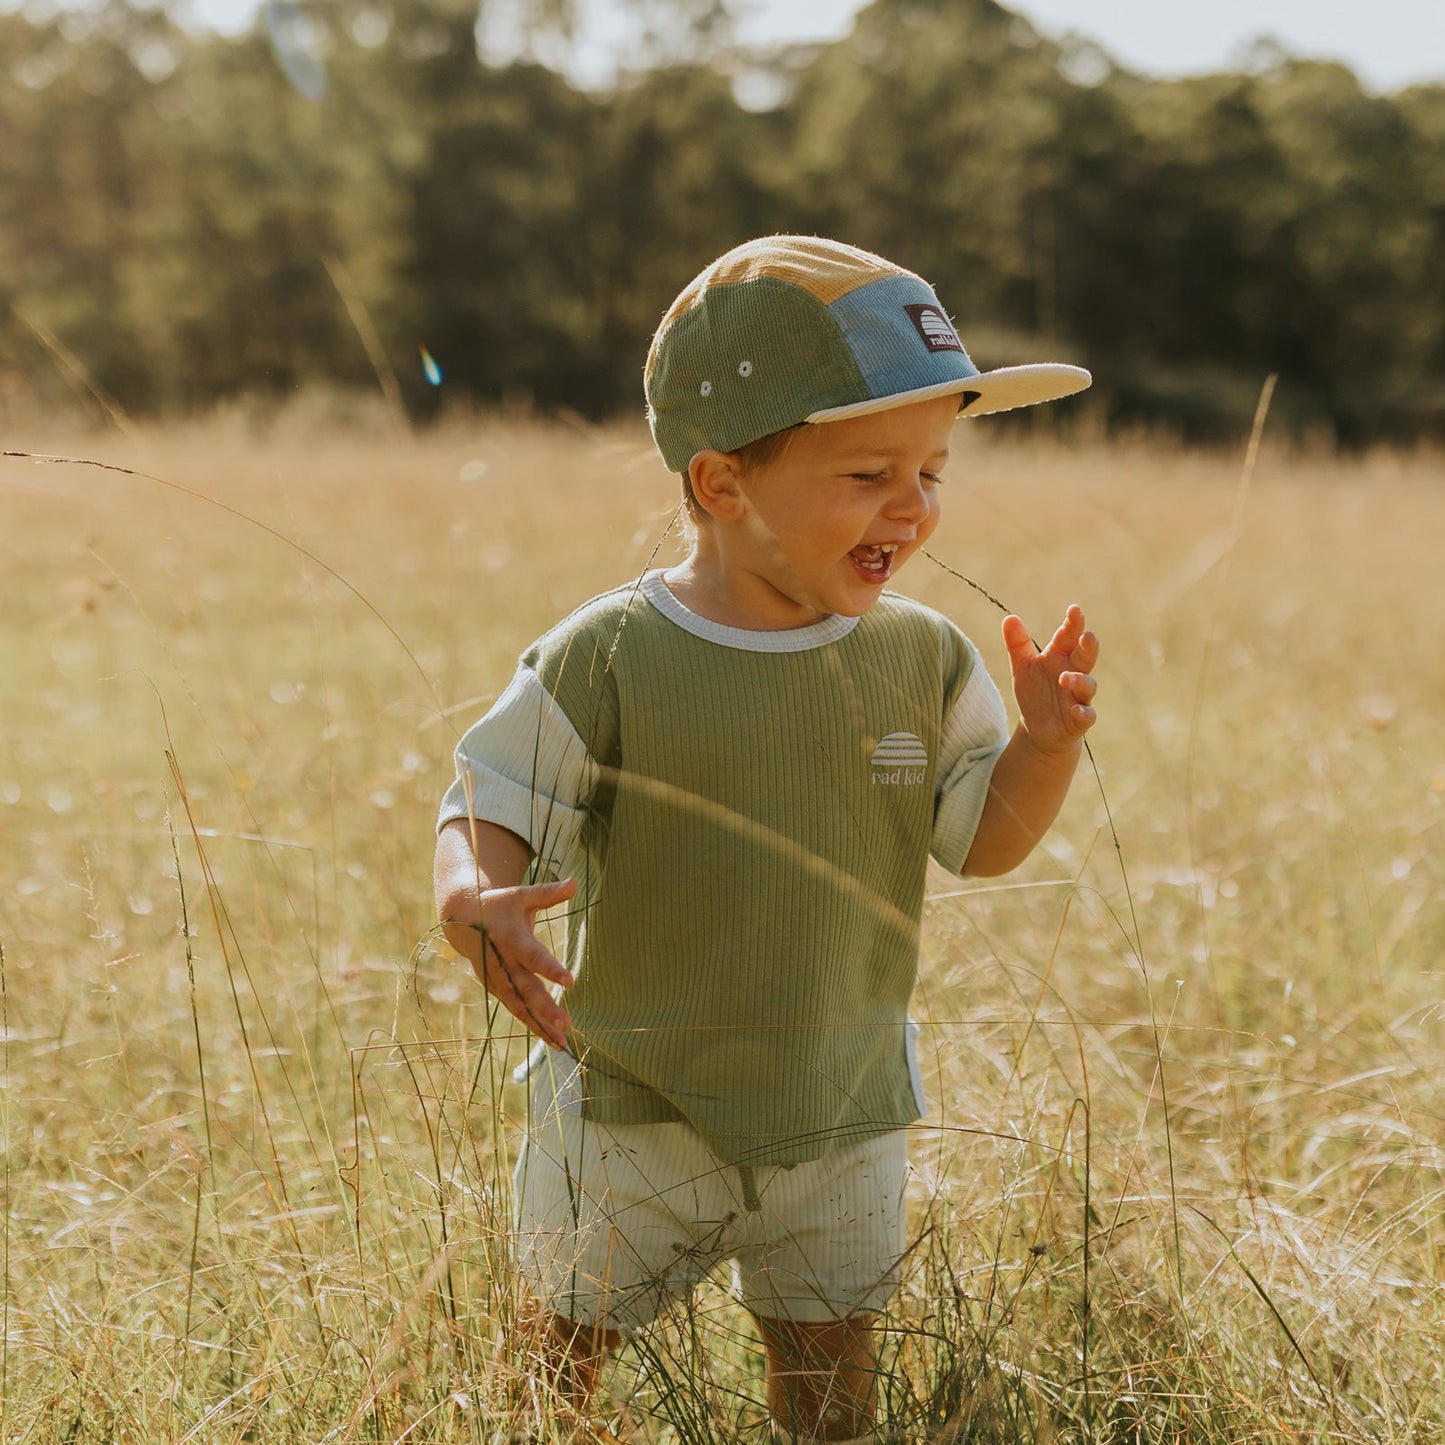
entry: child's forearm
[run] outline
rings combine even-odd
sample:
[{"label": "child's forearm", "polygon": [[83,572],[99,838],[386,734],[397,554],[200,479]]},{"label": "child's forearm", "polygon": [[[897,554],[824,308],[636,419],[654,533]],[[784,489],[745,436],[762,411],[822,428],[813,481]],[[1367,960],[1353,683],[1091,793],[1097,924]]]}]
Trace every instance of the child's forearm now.
[{"label": "child's forearm", "polygon": [[1018,728],[995,765],[985,806],[963,870],[972,876],[995,876],[1012,870],[1032,852],[1054,821],[1069,790],[1083,745],[1079,738],[1059,751],[1040,750],[1022,727]]},{"label": "child's forearm", "polygon": [[458,818],[445,825],[439,833],[434,862],[434,886],[439,918],[449,944],[475,965],[481,957],[480,935],[476,927],[481,921],[480,894],[488,889],[512,887],[522,883],[532,860],[531,848],[517,835],[498,825],[476,819]]}]

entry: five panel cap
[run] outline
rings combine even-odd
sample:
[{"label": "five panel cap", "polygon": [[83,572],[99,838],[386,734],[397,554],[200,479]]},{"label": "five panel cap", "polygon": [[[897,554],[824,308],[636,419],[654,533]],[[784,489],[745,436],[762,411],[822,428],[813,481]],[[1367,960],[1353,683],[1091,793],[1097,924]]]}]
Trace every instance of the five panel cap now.
[{"label": "five panel cap", "polygon": [[675,300],[653,338],[645,369],[645,387],[653,436],[670,471],[683,472],[699,450],[732,451],[791,425],[846,419],[954,393],[960,397],[960,412],[971,416],[1008,410],[1073,395],[1091,385],[1090,372],[1061,362],[1021,365],[981,372],[974,366],[933,290],[917,275],[862,249],[816,237],[779,235],[757,239],[735,248],[707,267]]}]

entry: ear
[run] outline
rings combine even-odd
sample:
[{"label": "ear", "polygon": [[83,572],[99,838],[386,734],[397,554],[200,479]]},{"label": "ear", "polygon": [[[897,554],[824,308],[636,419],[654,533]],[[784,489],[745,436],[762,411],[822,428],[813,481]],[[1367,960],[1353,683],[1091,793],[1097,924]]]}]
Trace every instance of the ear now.
[{"label": "ear", "polygon": [[746,505],[741,483],[741,476],[737,457],[733,454],[710,450],[696,453],[689,463],[688,474],[694,497],[701,508],[712,517],[724,522],[735,520],[743,514]]}]

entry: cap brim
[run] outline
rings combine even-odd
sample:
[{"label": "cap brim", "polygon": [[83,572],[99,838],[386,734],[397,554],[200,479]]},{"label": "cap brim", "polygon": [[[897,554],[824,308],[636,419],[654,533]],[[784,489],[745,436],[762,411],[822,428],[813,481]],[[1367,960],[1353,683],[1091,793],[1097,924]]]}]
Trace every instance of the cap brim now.
[{"label": "cap brim", "polygon": [[974,416],[1005,411],[1059,399],[1082,391],[1091,385],[1092,374],[1084,368],[1062,363],[1036,363],[996,369],[968,378],[958,379],[848,405],[816,411],[804,419],[806,423],[830,422],[877,413],[951,394],[960,395],[960,414]]}]

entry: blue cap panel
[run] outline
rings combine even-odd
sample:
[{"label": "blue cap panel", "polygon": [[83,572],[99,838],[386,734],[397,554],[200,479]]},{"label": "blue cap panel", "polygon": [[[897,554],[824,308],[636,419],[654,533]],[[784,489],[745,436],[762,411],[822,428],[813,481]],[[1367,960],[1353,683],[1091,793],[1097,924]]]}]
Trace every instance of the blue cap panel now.
[{"label": "blue cap panel", "polygon": [[872,398],[880,398],[979,375],[933,292],[922,280],[910,274],[895,274],[867,283],[827,306],[859,366]]}]

